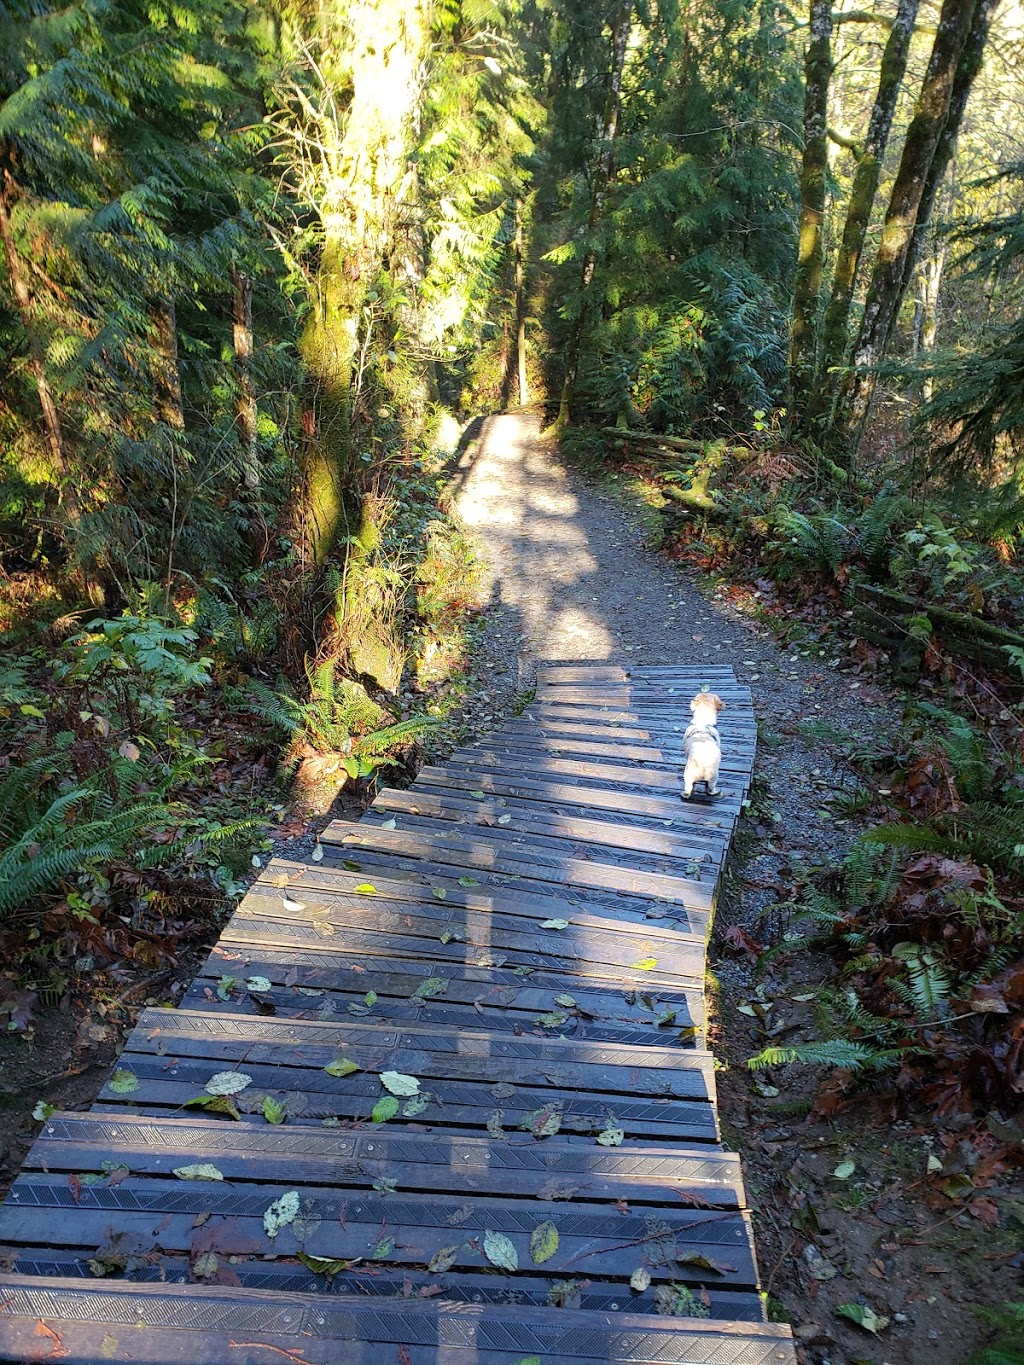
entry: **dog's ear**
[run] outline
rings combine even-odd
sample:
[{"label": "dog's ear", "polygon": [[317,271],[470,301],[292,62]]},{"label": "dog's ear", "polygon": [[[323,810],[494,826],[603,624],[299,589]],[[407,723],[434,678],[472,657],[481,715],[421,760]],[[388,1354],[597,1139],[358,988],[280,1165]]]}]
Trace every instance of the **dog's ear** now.
[{"label": "dog's ear", "polygon": [[691,713],[695,712],[705,699],[707,695],[704,693],[698,693],[691,699],[690,706]]},{"label": "dog's ear", "polygon": [[716,713],[726,708],[726,705],[722,699],[716,694],[712,699],[715,707]]}]

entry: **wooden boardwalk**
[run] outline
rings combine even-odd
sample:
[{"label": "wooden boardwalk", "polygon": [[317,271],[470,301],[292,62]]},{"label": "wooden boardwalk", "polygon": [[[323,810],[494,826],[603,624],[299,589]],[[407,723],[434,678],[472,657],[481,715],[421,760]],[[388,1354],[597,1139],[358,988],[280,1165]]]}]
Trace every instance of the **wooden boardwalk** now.
[{"label": "wooden boardwalk", "polygon": [[[322,836],[322,861],[274,860],[246,896],[178,1010],[146,1009],[93,1110],[48,1119],[0,1213],[0,1360],[292,1365],[669,1365],[794,1365],[789,1329],[766,1322],[738,1158],[720,1147],[712,1058],[704,1048],[704,948],[721,869],[750,779],[756,735],[749,694],[726,668],[642,668],[576,663],[542,668],[535,701],[523,716],[422,774],[409,791],[384,790],[358,824],[334,822]],[[681,802],[681,739],[691,694],[702,685],[722,694],[723,795],[711,805]]]}]

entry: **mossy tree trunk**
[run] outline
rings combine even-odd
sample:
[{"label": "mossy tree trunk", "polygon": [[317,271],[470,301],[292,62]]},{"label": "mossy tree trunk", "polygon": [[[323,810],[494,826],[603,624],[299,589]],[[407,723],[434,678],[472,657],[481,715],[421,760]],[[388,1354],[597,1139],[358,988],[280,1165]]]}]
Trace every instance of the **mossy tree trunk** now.
[{"label": "mossy tree trunk", "polygon": [[520,407],[525,407],[529,401],[529,394],[527,369],[526,327],[523,215],[523,203],[522,196],[517,195],[514,207],[514,233],[516,348],[518,383],[518,399]]},{"label": "mossy tree trunk", "polygon": [[835,384],[828,372],[843,364],[849,344],[848,327],[852,296],[890,133],[895,108],[906,67],[907,57],[920,0],[899,0],[898,8],[884,49],[877,91],[864,144],[857,163],[836,263],[832,288],[824,319],[818,381],[812,406],[816,416],[820,417],[831,408]]},{"label": "mossy tree trunk", "polygon": [[985,50],[994,16],[1001,0],[978,0],[967,39],[955,74],[949,110],[926,180],[917,216],[914,233],[906,259],[901,287],[901,299],[911,284],[916,264],[923,251],[937,196],[954,156],[956,145],[971,89],[982,67]]},{"label": "mossy tree trunk", "polygon": [[591,181],[591,196],[586,232],[586,247],[579,280],[576,315],[567,341],[564,373],[558,414],[554,426],[555,433],[562,431],[570,421],[582,344],[586,332],[592,304],[592,287],[598,259],[596,236],[603,217],[608,194],[615,171],[615,143],[620,115],[622,82],[629,36],[633,18],[632,0],[616,5],[611,18],[611,59],[600,143]]},{"label": "mossy tree trunk", "polygon": [[817,322],[824,257],[823,230],[828,162],[828,106],[831,65],[832,11],[831,0],[810,0],[810,32],[805,58],[804,144],[800,178],[799,238],[790,334],[789,357],[790,414],[793,427],[798,429],[806,419],[816,370]]},{"label": "mossy tree trunk", "polygon": [[237,391],[235,403],[235,422],[242,458],[243,486],[252,492],[260,487],[260,471],[258,457],[258,413],[251,372],[253,349],[252,305],[252,279],[244,272],[234,268],[231,273],[232,287],[232,327]]},{"label": "mossy tree trunk", "polygon": [[949,114],[957,71],[968,39],[978,0],[944,0],[933,48],[890,197],[868,291],[860,331],[852,354],[855,368],[842,388],[839,417],[852,450],[856,448],[874,392],[877,366],[885,354],[903,294],[904,274],[930,171]]},{"label": "mossy tree trunk", "polygon": [[313,558],[321,562],[332,546],[340,523],[351,445],[353,384],[366,305],[393,246],[401,207],[414,191],[415,179],[408,164],[422,84],[422,66],[427,46],[429,9],[428,0],[354,0],[338,19],[324,17],[324,57],[316,73],[322,83],[315,104],[300,95],[308,141],[297,150],[318,208],[323,238],[310,315],[299,347],[310,380],[312,429],[307,431],[307,487],[316,504],[308,510],[316,532]]},{"label": "mossy tree trunk", "polygon": [[150,316],[153,328],[153,377],[155,409],[158,420],[177,431],[184,431],[185,423],[179,361],[176,310],[173,297],[169,296],[153,303],[150,308]]},{"label": "mossy tree trunk", "polygon": [[44,359],[44,343],[35,324],[30,290],[15,239],[10,211],[16,194],[14,182],[5,172],[0,189],[0,238],[3,244],[9,286],[27,342],[29,367],[37,393],[46,441],[61,502],[73,523],[80,518],[80,507],[67,456],[60,417]]}]

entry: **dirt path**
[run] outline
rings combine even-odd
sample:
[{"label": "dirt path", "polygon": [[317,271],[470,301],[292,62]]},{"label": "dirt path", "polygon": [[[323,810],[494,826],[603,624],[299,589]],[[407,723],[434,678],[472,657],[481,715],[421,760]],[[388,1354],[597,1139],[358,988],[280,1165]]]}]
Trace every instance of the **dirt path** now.
[{"label": "dirt path", "polygon": [[[482,649],[483,723],[509,709],[514,695],[530,686],[536,659],[605,658],[638,662],[729,663],[751,685],[760,726],[759,787],[744,841],[742,874],[719,912],[718,933],[735,922],[769,942],[779,929],[763,922],[763,912],[784,896],[796,869],[840,859],[858,830],[834,803],[852,781],[845,759],[852,746],[884,729],[888,696],[855,676],[846,660],[781,649],[766,629],[729,603],[727,592],[706,595],[680,568],[643,546],[643,529],[627,508],[560,465],[551,446],[539,440],[536,418],[508,414],[488,420],[457,468],[458,509],[487,566],[487,596],[493,607]],[[760,1094],[743,1062],[766,1043],[763,1025],[737,1008],[755,989],[749,960],[725,954],[712,963],[719,985],[719,1021],[711,1045],[728,1066],[719,1079],[726,1140],[744,1156],[750,1200],[756,1211],[763,1278],[797,1330],[810,1365],[841,1365],[856,1361],[909,1365],[962,1365],[978,1334],[965,1303],[1015,1297],[1005,1249],[983,1261],[984,1231],[965,1215],[942,1222],[911,1193],[926,1171],[932,1138],[907,1122],[889,1127],[872,1113],[868,1133],[865,1112],[839,1114],[833,1124],[782,1118],[786,1097],[813,1094],[813,1077],[774,1076],[781,1097]],[[812,1037],[809,1005],[793,1003],[807,960],[769,976],[766,990],[776,1041]],[[893,1320],[877,1340],[835,1314],[837,1305],[863,1303]],[[841,1181],[832,1174],[843,1160],[855,1160],[856,1176]]]}]

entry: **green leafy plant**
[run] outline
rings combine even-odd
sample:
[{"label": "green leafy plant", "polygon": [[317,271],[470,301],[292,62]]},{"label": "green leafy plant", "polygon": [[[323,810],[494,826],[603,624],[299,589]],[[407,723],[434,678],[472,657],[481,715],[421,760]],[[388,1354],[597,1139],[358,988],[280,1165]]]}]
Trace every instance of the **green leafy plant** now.
[{"label": "green leafy plant", "polygon": [[274,691],[254,679],[250,685],[252,709],[268,724],[319,754],[337,754],[349,777],[354,779],[372,774],[379,767],[394,760],[393,753],[400,746],[418,738],[437,723],[433,718],[422,716],[380,726],[384,711],[358,683],[338,677],[335,662],[328,661],[307,668],[308,698],[302,701],[283,691]]},{"label": "green leafy plant", "polygon": [[1005,1302],[995,1307],[972,1306],[972,1310],[994,1331],[994,1338],[990,1343],[972,1352],[965,1365],[1024,1365],[1024,1303]]}]

